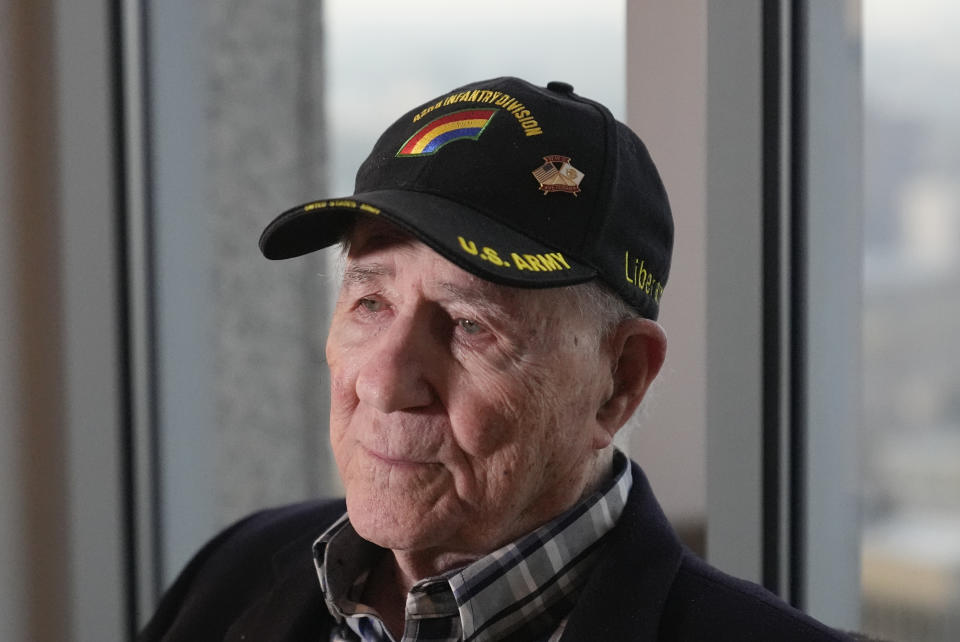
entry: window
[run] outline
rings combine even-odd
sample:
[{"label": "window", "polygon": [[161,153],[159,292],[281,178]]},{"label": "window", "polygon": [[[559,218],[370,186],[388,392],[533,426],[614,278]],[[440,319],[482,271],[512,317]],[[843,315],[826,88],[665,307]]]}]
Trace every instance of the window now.
[{"label": "window", "polygon": [[863,341],[864,424],[862,444],[862,618],[864,629],[885,639],[939,642],[960,638],[960,367],[960,342],[956,337],[960,302],[960,128],[957,118],[960,96],[954,79],[960,76],[960,53],[955,44],[960,22],[960,7],[953,3],[929,1],[910,3],[872,0],[864,3],[865,215],[864,244]]}]

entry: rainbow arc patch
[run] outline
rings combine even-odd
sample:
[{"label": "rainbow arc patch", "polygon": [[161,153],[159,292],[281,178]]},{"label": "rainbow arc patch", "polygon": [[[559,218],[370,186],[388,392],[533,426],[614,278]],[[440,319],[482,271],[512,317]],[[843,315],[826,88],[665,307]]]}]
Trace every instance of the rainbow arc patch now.
[{"label": "rainbow arc patch", "polygon": [[464,139],[477,140],[498,109],[469,109],[453,112],[439,117],[431,121],[422,127],[407,140],[401,147],[395,156],[402,157],[429,155],[434,153],[446,144],[455,140]]}]

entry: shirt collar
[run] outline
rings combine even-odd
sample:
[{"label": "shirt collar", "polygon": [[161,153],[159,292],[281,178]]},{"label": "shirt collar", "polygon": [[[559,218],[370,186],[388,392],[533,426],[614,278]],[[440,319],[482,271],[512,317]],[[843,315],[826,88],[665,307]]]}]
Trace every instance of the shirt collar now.
[{"label": "shirt collar", "polygon": [[[465,640],[495,639],[523,631],[526,639],[544,639],[558,627],[571,608],[593,565],[593,561],[602,544],[602,538],[618,521],[632,485],[632,475],[628,460],[621,452],[615,450],[613,474],[602,487],[538,529],[464,567],[418,582],[407,597],[407,618],[444,617],[459,619],[459,638]],[[358,536],[345,514],[314,543],[314,561],[329,611],[339,621],[347,620],[355,631],[358,619],[370,619],[376,614],[359,600],[365,581],[378,557],[384,550]]]}]

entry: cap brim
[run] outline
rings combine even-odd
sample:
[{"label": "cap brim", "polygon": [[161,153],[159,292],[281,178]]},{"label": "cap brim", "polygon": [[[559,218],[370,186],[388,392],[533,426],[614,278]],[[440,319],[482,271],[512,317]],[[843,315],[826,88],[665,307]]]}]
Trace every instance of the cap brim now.
[{"label": "cap brim", "polygon": [[353,195],[346,198],[310,202],[282,213],[267,226],[260,238],[260,249],[268,259],[284,259],[302,255],[338,243],[357,215],[378,216],[395,224],[413,235],[451,262],[483,279],[505,285],[530,288],[562,286],[585,282],[597,276],[596,270],[566,254],[538,242],[473,209],[434,194],[404,190],[381,190]]}]

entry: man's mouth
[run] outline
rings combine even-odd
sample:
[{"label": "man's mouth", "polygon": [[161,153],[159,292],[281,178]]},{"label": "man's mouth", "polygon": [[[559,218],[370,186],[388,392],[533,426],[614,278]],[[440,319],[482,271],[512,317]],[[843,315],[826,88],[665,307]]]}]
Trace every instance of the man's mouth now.
[{"label": "man's mouth", "polygon": [[369,456],[378,461],[391,466],[400,467],[414,467],[434,465],[438,465],[438,462],[425,460],[415,456],[387,454],[366,446],[362,446]]}]

